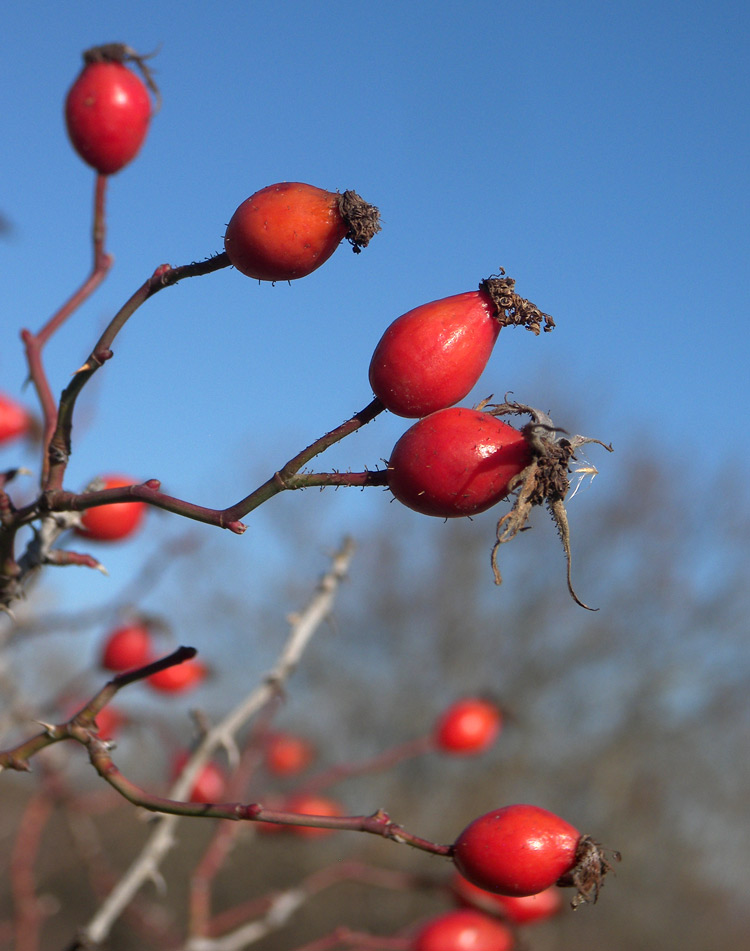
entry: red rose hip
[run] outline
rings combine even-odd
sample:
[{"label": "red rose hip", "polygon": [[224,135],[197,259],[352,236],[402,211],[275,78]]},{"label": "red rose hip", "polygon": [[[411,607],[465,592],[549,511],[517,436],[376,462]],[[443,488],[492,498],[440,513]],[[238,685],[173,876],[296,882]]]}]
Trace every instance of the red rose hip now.
[{"label": "red rose hip", "polygon": [[465,698],[454,703],[443,712],[436,725],[435,732],[435,742],[438,748],[445,752],[461,755],[470,755],[483,752],[491,746],[499,734],[502,724],[502,715],[497,706],[489,701],[479,698]]},{"label": "red rose hip", "polygon": [[[305,815],[327,817],[338,817],[344,815],[342,806],[336,801],[327,797],[315,794],[306,794],[302,793],[289,799],[285,805],[285,810],[294,813]],[[334,830],[323,827],[297,825],[288,826],[290,832],[302,838],[309,839],[323,838],[331,834]]]},{"label": "red rose hip", "polygon": [[493,416],[476,410],[455,407],[438,411],[414,424],[397,442],[389,459],[387,477],[390,490],[399,501],[422,514],[445,518],[475,515],[491,507],[507,495],[512,488],[511,481],[522,472],[531,461],[531,454],[522,433]]},{"label": "red rose hip", "polygon": [[110,634],[106,641],[102,655],[101,664],[106,669],[117,672],[139,667],[149,663],[151,656],[151,635],[149,630],[143,623],[131,623],[119,627]]},{"label": "red rose hip", "polygon": [[0,393],[0,444],[10,441],[28,432],[30,425],[30,417],[26,408],[7,395]]},{"label": "red rose hip", "polygon": [[235,211],[225,233],[225,251],[232,265],[249,277],[269,281],[288,281],[308,275],[328,260],[343,239],[348,237],[355,250],[360,250],[380,228],[378,210],[367,204],[354,192],[330,192],[305,183],[284,182],[265,187],[243,202]]},{"label": "red rose hip", "polygon": [[[224,772],[216,763],[209,761],[202,768],[195,779],[187,800],[191,802],[207,804],[221,802],[226,788],[227,778]],[[172,778],[173,782],[180,776],[190,756],[190,751],[180,751],[175,757],[172,767]]]},{"label": "red rose hip", "polygon": [[265,761],[267,769],[273,774],[279,776],[290,776],[301,772],[309,766],[315,757],[315,751],[311,743],[302,737],[287,733],[275,733],[268,738],[265,753]]},{"label": "red rose hip", "polygon": [[452,890],[457,901],[463,905],[477,908],[483,912],[499,916],[515,925],[528,924],[547,919],[559,913],[562,907],[561,891],[558,887],[552,886],[534,895],[528,896],[510,896],[488,891],[472,883],[456,872],[452,881]]},{"label": "red rose hip", "polygon": [[[146,504],[139,501],[132,502],[117,502],[89,508],[82,514],[80,527],[75,528],[77,534],[98,541],[119,541],[133,534],[139,527],[145,514]],[[107,475],[101,477],[102,489],[117,488],[136,484],[137,480],[130,477],[119,475]]]},{"label": "red rose hip", "polygon": [[398,317],[385,332],[374,352],[369,369],[369,379],[374,393],[389,410],[399,416],[416,418],[453,405],[466,396],[478,380],[488,361],[500,329],[500,323],[494,318],[495,307],[487,291],[480,290],[457,295],[422,305]]},{"label": "red rose hip", "polygon": [[124,59],[135,59],[142,67],[142,59],[130,53],[120,43],[87,51],[84,55],[85,65],[67,95],[65,106],[66,127],[73,147],[82,159],[99,173],[106,175],[116,173],[135,158],[145,140],[152,112],[151,101],[147,87],[139,77],[124,65]]},{"label": "red rose hip", "polygon": [[456,840],[453,847],[453,860],[460,873],[471,882],[488,891],[515,896],[534,895],[553,885],[576,866],[578,845],[581,836],[577,829],[553,813],[534,805],[518,804],[494,810],[476,819],[466,827]]},{"label": "red rose hip", "polygon": [[149,676],[145,682],[154,689],[163,693],[181,693],[196,687],[206,678],[208,671],[205,665],[196,659],[192,658],[171,666]]},{"label": "red rose hip", "polygon": [[514,291],[515,281],[502,272],[481,282],[478,290],[451,296],[422,305],[400,316],[388,327],[375,349],[369,369],[369,379],[374,393],[390,412],[409,418],[419,418],[453,405],[465,397],[477,382],[487,363],[501,327],[520,324],[538,335],[543,321],[546,331],[554,326],[552,319]]},{"label": "red rose hip", "polygon": [[481,912],[469,909],[447,911],[431,919],[416,933],[410,946],[410,951],[510,951],[514,944],[513,934],[504,924]]}]

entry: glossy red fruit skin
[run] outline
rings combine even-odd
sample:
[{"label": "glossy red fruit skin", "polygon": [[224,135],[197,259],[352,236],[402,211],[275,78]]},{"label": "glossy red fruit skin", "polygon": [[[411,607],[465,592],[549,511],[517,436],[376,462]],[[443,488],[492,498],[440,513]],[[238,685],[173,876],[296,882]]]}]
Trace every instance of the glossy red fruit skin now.
[{"label": "glossy red fruit skin", "polygon": [[[343,816],[343,809],[337,801],[315,794],[301,794],[288,800],[285,805],[285,811],[307,815],[334,817]],[[322,838],[331,834],[335,830],[324,828],[289,825],[289,831],[301,838],[310,839]]]},{"label": "glossy red fruit skin", "polygon": [[[226,786],[226,777],[222,769],[216,764],[208,761],[201,770],[195,780],[187,801],[198,803],[215,803],[222,802]],[[188,751],[181,751],[174,759],[172,770],[172,777],[173,781],[180,775],[190,755]]]},{"label": "glossy red fruit skin", "polygon": [[94,62],[86,65],[76,79],[67,96],[65,107],[66,126],[73,147],[83,160],[101,174],[109,175],[118,172],[136,156],[146,137],[151,115],[151,102],[147,88],[140,78],[119,62]]},{"label": "glossy red fruit skin", "polygon": [[265,751],[265,763],[269,772],[278,776],[290,776],[300,773],[311,764],[315,756],[314,748],[307,740],[289,733],[275,733],[268,738]]},{"label": "glossy red fruit skin", "polygon": [[[122,540],[135,532],[142,522],[147,506],[141,502],[117,502],[88,509],[82,514],[81,525],[75,529],[76,533],[90,539],[107,542]],[[119,475],[102,476],[102,489],[107,489],[136,484],[137,480],[130,477]]]},{"label": "glossy red fruit skin", "polygon": [[192,658],[181,663],[165,669],[148,677],[145,682],[155,690],[165,693],[182,693],[199,685],[206,678],[207,668],[199,661]]},{"label": "glossy red fruit skin", "polygon": [[320,267],[334,252],[349,230],[339,211],[338,194],[300,182],[285,182],[268,186],[258,191],[240,205],[231,218],[225,234],[225,250],[233,266],[249,277],[269,281],[287,281],[303,277]]},{"label": "glossy red fruit skin", "polygon": [[402,417],[421,418],[433,412],[453,405],[465,397],[477,382],[488,361],[500,330],[500,324],[495,318],[495,307],[489,294],[482,289],[453,296],[422,305],[398,317],[386,331],[374,351],[369,370],[369,379],[374,393],[391,412]]},{"label": "glossy red fruit skin", "polygon": [[395,497],[405,505],[423,514],[446,518],[475,515],[490,508],[508,494],[510,480],[521,472],[531,462],[531,455],[522,433],[491,415],[472,409],[453,407],[435,412],[414,424],[397,442],[390,456],[387,474],[389,488]]},{"label": "glossy red fruit skin", "polygon": [[534,805],[518,804],[494,810],[476,819],[464,829],[454,843],[452,858],[459,872],[472,883],[486,890],[504,895],[521,896],[534,895],[555,884],[561,877],[576,865],[576,850],[581,835],[574,827],[553,813]]},{"label": "glossy red fruit skin", "polygon": [[28,430],[30,421],[28,412],[21,404],[4,394],[0,393],[0,445],[24,435]]},{"label": "glossy red fruit skin", "polygon": [[500,922],[476,910],[464,909],[445,912],[430,920],[416,933],[410,946],[411,951],[510,951],[514,944],[514,938],[512,932]]},{"label": "glossy red fruit skin", "polygon": [[101,664],[104,668],[114,672],[118,672],[142,666],[150,662],[152,652],[150,631],[142,624],[134,623],[124,625],[111,633],[107,639],[102,655]]},{"label": "glossy red fruit skin", "polygon": [[443,712],[436,725],[435,732],[435,741],[438,748],[444,752],[459,755],[472,755],[486,751],[494,742],[500,732],[502,725],[502,715],[497,706],[489,701],[479,698],[464,698],[454,703]]},{"label": "glossy red fruit skin", "polygon": [[559,887],[552,886],[535,895],[527,896],[510,896],[489,892],[472,883],[456,872],[452,884],[454,895],[459,903],[478,908],[486,913],[495,914],[516,925],[524,925],[547,919],[559,913],[562,908],[562,900]]}]

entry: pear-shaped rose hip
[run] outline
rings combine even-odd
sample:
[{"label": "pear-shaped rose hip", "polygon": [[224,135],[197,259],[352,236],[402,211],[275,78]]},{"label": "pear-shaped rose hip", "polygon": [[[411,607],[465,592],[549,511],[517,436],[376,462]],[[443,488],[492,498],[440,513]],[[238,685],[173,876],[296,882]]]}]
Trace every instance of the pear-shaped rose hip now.
[{"label": "pear-shaped rose hip", "polygon": [[360,251],[380,229],[378,209],[366,203],[353,191],[331,192],[300,182],[285,182],[265,187],[243,202],[233,214],[225,233],[225,250],[232,265],[249,277],[269,281],[287,281],[306,276],[324,263],[333,253],[345,237],[350,241],[355,251]]},{"label": "pear-shaped rose hip", "polygon": [[399,416],[417,418],[453,405],[465,397],[477,382],[489,359],[501,327],[511,324],[520,324],[538,334],[543,320],[548,331],[555,323],[531,303],[515,294],[513,280],[501,274],[481,282],[479,289],[424,304],[398,317],[385,332],[374,352],[369,369],[369,379],[374,393],[389,410]]}]

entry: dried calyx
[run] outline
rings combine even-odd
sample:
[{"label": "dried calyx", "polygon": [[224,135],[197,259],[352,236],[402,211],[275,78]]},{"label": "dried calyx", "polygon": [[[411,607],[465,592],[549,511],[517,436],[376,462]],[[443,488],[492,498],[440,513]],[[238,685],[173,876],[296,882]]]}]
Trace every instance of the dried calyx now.
[{"label": "dried calyx", "polygon": [[621,857],[619,852],[605,849],[588,835],[582,835],[578,843],[576,853],[576,862],[573,868],[558,880],[556,884],[561,887],[573,887],[577,889],[576,894],[570,903],[573,909],[585,903],[596,903],[601,888],[606,874],[612,870],[612,866],[605,856],[605,851],[609,851],[614,861],[620,861]]},{"label": "dried calyx", "polygon": [[523,326],[538,336],[542,328],[547,333],[555,328],[555,322],[551,316],[543,312],[533,303],[517,294],[515,290],[515,280],[507,276],[503,268],[500,268],[499,273],[488,278],[481,282],[479,287],[491,297],[496,309],[495,319],[503,326]]},{"label": "dried calyx", "polygon": [[352,250],[358,254],[381,229],[379,211],[377,207],[366,202],[355,192],[351,190],[347,190],[339,195],[338,203],[341,216],[348,229],[346,238],[352,245]]},{"label": "dried calyx", "polygon": [[107,62],[124,64],[130,62],[137,66],[146,84],[153,94],[155,98],[154,114],[159,111],[161,104],[161,93],[153,77],[153,72],[145,61],[156,55],[159,49],[147,54],[140,54],[131,47],[125,44],[116,42],[101,45],[85,50],[82,55],[85,64]]},{"label": "dried calyx", "polygon": [[496,583],[500,584],[502,580],[498,564],[500,546],[509,541],[525,528],[532,506],[545,504],[557,527],[566,557],[568,590],[577,604],[588,610],[599,610],[590,607],[579,598],[573,588],[571,578],[572,563],[569,526],[564,500],[570,488],[570,466],[577,449],[586,444],[598,444],[611,453],[613,447],[598,439],[576,435],[571,437],[554,425],[549,416],[531,407],[515,402],[491,404],[485,401],[476,408],[493,416],[528,415],[532,420],[520,429],[526,439],[532,454],[532,461],[513,481],[511,488],[518,491],[511,511],[502,517],[497,524],[497,535],[491,558]]}]

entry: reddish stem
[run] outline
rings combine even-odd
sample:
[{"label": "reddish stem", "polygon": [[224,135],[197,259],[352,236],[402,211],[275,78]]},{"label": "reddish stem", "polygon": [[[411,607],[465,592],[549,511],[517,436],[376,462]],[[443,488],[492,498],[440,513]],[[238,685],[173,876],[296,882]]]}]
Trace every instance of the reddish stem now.
[{"label": "reddish stem", "polygon": [[[158,480],[152,479],[143,484],[120,487],[78,494],[65,491],[61,488],[51,489],[44,493],[42,499],[18,510],[15,517],[19,525],[37,518],[41,511],[81,511],[104,504],[137,500],[191,519],[230,530],[241,535],[246,527],[239,519],[281,492],[317,486],[385,486],[387,477],[385,471],[350,473],[298,473],[299,469],[317,455],[368,423],[384,410],[384,405],[376,398],[365,408],[337,427],[314,442],[286,463],[282,469],[276,472],[262,485],[240,501],[224,509],[213,509],[163,494]],[[65,467],[61,457],[60,465],[53,467],[50,481],[62,477]]]},{"label": "reddish stem", "polygon": [[229,265],[227,255],[223,252],[205,261],[173,268],[166,264],[158,266],[153,274],[131,297],[112,319],[84,364],[75,374],[61,396],[56,427],[48,444],[48,457],[49,475],[44,484],[47,489],[57,489],[61,488],[71,448],[72,415],[77,398],[86,383],[112,354],[110,347],[117,334],[132,315],[145,301],[162,289],[188,277],[204,275]]},{"label": "reddish stem", "polygon": [[[204,937],[211,933],[211,884],[223,866],[242,828],[239,823],[225,821],[217,824],[215,832],[201,859],[195,868],[190,880],[189,898],[190,935]],[[231,797],[240,797],[248,787],[260,757],[260,752],[255,741],[258,731],[257,727],[251,731],[248,745],[243,754],[237,767],[233,772],[226,793]],[[272,702],[262,718],[262,727],[273,713],[276,703]]]},{"label": "reddish stem", "polygon": [[205,803],[182,802],[149,794],[134,784],[123,775],[111,759],[107,746],[93,738],[88,744],[90,759],[97,772],[125,798],[133,804],[154,812],[185,816],[251,821],[271,822],[277,824],[346,831],[365,832],[441,856],[451,856],[453,845],[440,845],[412,834],[390,819],[389,815],[382,810],[370,815],[334,817],[303,814],[265,808],[259,803]]},{"label": "reddish stem", "polygon": [[404,743],[387,750],[367,760],[357,763],[346,763],[337,765],[323,771],[312,777],[302,787],[305,794],[319,791],[346,779],[366,774],[385,770],[404,760],[434,751],[435,747],[433,736],[427,735]]},{"label": "reddish stem", "polygon": [[20,820],[11,858],[10,875],[14,907],[15,931],[15,948],[19,951],[37,951],[42,914],[36,888],[34,866],[40,847],[42,835],[53,810],[52,799],[44,792],[37,792],[28,802]]},{"label": "reddish stem", "polygon": [[[425,888],[435,889],[437,883],[434,879],[395,869],[377,867],[353,860],[339,862],[315,871],[295,886],[295,890],[301,890],[311,898],[326,889],[342,883],[355,882],[369,886],[403,892]],[[267,913],[275,895],[271,894],[251,899],[216,915],[211,921],[210,936],[215,937],[222,936],[239,927],[245,922],[259,917]]]},{"label": "reddish stem", "polygon": [[[42,360],[42,350],[49,339],[70,316],[88,299],[104,280],[112,265],[113,259],[104,249],[106,234],[106,200],[107,176],[96,175],[92,236],[93,244],[93,263],[91,273],[80,287],[47,322],[36,335],[25,329],[20,334],[25,346],[29,375],[37,393],[43,416],[43,446],[47,449],[57,424],[57,406],[48,381]],[[48,473],[48,459],[46,451],[43,462],[42,485],[46,485]]]},{"label": "reddish stem", "polygon": [[196,650],[191,647],[180,647],[171,654],[150,664],[118,675],[108,682],[86,705],[63,724],[47,726],[43,732],[9,750],[0,751],[0,769],[12,769],[20,771],[29,771],[28,760],[39,751],[55,743],[70,739],[74,739],[85,745],[95,743],[103,749],[107,749],[97,738],[94,731],[96,716],[112,699],[119,690],[130,684],[144,679],[160,671],[190,659],[196,655]]},{"label": "reddish stem", "polygon": [[407,937],[375,935],[350,929],[346,926],[340,926],[329,934],[298,947],[294,951],[333,951],[337,948],[344,946],[351,949],[358,949],[376,951],[408,951],[411,946],[411,942]]}]

